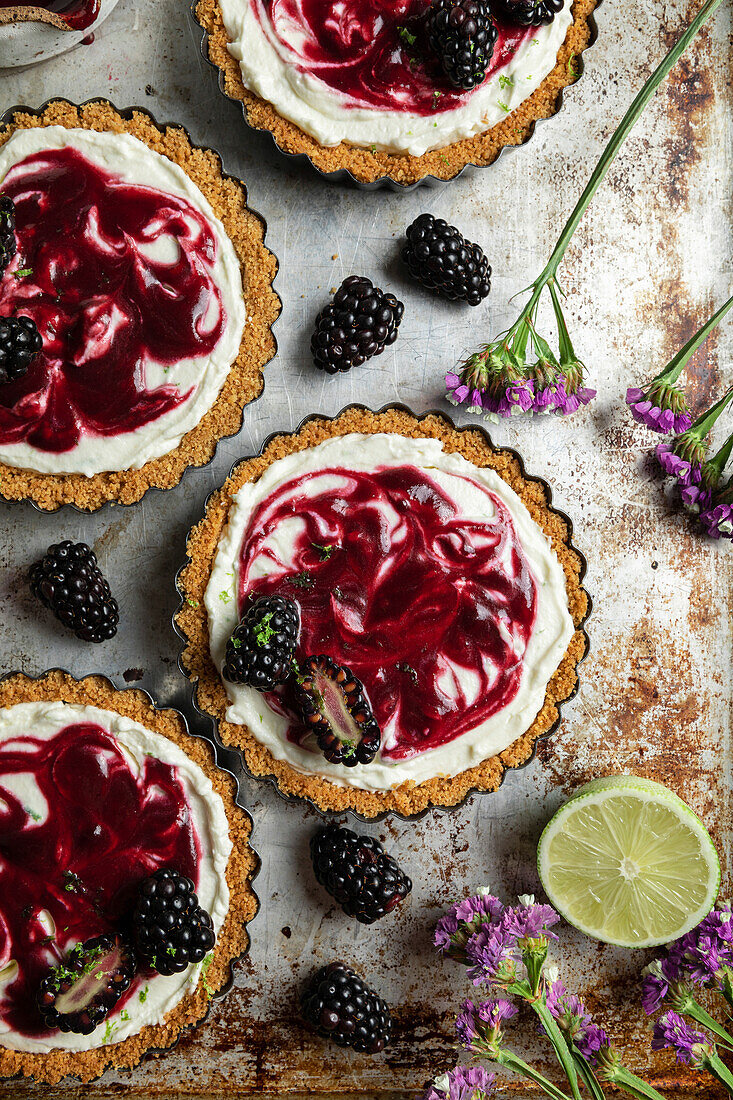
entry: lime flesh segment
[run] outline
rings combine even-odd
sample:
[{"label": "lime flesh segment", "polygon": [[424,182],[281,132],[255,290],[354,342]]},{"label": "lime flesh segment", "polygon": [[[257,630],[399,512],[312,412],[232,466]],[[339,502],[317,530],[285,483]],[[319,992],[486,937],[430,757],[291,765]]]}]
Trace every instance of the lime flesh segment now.
[{"label": "lime flesh segment", "polygon": [[557,811],[542,833],[538,848],[538,868],[541,881],[551,903],[568,922],[589,936],[622,947],[648,947],[670,942],[696,926],[713,906],[720,885],[720,864],[714,845],[702,822],[679,797],[661,784],[632,776],[613,776],[588,783]]}]

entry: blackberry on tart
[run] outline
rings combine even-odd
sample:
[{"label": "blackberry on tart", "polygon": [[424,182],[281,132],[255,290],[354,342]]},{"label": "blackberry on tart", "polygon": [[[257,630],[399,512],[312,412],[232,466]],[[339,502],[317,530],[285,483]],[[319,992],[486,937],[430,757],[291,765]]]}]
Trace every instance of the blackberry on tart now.
[{"label": "blackberry on tart", "polygon": [[142,960],[160,974],[169,975],[183,972],[191,964],[200,963],[214,946],[215,936],[210,915],[199,904],[192,880],[174,870],[162,868],[141,884],[133,917],[133,926],[136,945]]},{"label": "blackberry on tart", "polygon": [[434,0],[427,18],[427,29],[430,48],[436,55],[448,80],[455,87],[468,92],[484,81],[498,35],[488,0]]},{"label": "blackberry on tart", "polygon": [[128,941],[119,935],[104,935],[76,944],[64,961],[50,970],[41,983],[37,998],[38,1009],[45,1025],[50,1029],[87,1035],[104,1021],[130,986],[136,970],[136,959],[134,951]]},{"label": "blackberry on tart", "polygon": [[286,597],[278,596],[263,597],[255,600],[248,608],[227,644],[224,672],[224,676],[232,683],[248,685],[262,691],[270,691],[287,679],[292,670],[292,660],[299,633],[299,613],[297,604]]},{"label": "blackberry on tart", "polygon": [[303,722],[314,735],[319,747],[328,761],[351,767],[372,762],[378,751],[381,741],[381,732],[373,714],[362,683],[347,667],[339,665],[328,656],[319,655],[307,658],[299,667],[295,691]]},{"label": "blackberry on tart", "polygon": [[[0,317],[0,384],[16,381],[24,376],[42,348],[42,340],[35,323],[30,317],[21,316]],[[0,240],[0,250],[2,245]]]}]

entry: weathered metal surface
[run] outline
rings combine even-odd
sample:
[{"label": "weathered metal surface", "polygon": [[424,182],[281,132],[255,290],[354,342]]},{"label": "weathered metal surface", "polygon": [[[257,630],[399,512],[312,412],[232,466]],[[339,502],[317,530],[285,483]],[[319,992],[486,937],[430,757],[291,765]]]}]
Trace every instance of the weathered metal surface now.
[{"label": "weathered metal surface", "polygon": [[[571,332],[600,392],[595,404],[569,421],[510,422],[492,429],[494,440],[520,449],[528,469],[552,483],[556,504],[573,518],[595,606],[580,694],[566,709],[561,730],[526,771],[510,775],[498,794],[474,798],[457,813],[433,813],[415,825],[395,820],[371,827],[413,872],[414,893],[401,915],[364,930],[331,905],[309,875],[306,848],[317,815],[305,808],[283,804],[271,789],[246,781],[263,868],[256,884],[263,908],[252,927],[252,949],[228,998],[215,1006],[208,1022],[166,1055],[92,1086],[47,1090],[13,1081],[0,1087],[7,1097],[219,1097],[262,1092],[373,1096],[412,1090],[451,1062],[451,1011],[469,991],[461,968],[437,963],[429,944],[432,925],[449,900],[486,881],[506,895],[535,888],[534,852],[541,826],[571,790],[587,778],[614,771],[632,770],[670,783],[706,820],[718,842],[730,894],[732,584],[731,549],[703,543],[666,502],[653,466],[642,455],[651,439],[626,416],[619,397],[627,384],[655,372],[730,292],[733,164],[731,8],[725,5],[654,100],[622,153],[577,234],[563,268]],[[269,225],[269,243],[282,263],[277,285],[285,306],[277,331],[281,354],[267,369],[264,397],[247,411],[242,435],[222,446],[212,467],[189,473],[177,491],[153,495],[133,509],[42,516],[25,507],[0,508],[1,668],[64,665],[78,675],[98,670],[149,689],[160,701],[188,708],[188,692],[176,668],[177,642],[169,625],[186,531],[235,459],[256,449],[271,430],[292,428],[307,412],[334,412],[352,399],[377,406],[396,398],[421,411],[441,401],[444,368],[514,317],[508,300],[538,272],[610,132],[637,89],[698,5],[696,0],[607,0],[598,17],[600,36],[560,115],[542,127],[527,148],[456,184],[402,196],[328,188],[314,175],[279,158],[269,142],[245,131],[237,108],[221,98],[180,0],[122,0],[90,48],[31,70],[1,76],[2,108],[24,101],[36,106],[51,95],[108,95],[121,107],[140,101],[157,115],[189,126],[193,139],[219,148],[228,171],[241,174]],[[29,559],[61,537],[84,538],[94,545],[120,599],[125,624],[117,639],[96,649],[68,639],[35,606],[22,580]],[[293,994],[312,966],[335,956],[355,961],[397,1009],[396,1042],[384,1056],[368,1059],[326,1047],[299,1028]],[[407,307],[398,342],[381,357],[340,379],[314,372],[308,356],[309,326],[331,287],[351,272],[365,273],[402,296]],[[435,300],[406,283],[397,258],[399,233],[424,208],[455,222],[487,248],[495,273],[489,302],[474,311]],[[645,955],[608,948],[563,931],[561,961],[569,979],[600,1014],[635,1066],[685,1090],[690,1083],[665,1057],[651,1056],[638,1005],[637,978]],[[732,382],[733,327],[729,323],[698,353],[691,371],[693,397],[700,403]],[[519,1044],[544,1057],[529,1021],[514,1028]]]}]

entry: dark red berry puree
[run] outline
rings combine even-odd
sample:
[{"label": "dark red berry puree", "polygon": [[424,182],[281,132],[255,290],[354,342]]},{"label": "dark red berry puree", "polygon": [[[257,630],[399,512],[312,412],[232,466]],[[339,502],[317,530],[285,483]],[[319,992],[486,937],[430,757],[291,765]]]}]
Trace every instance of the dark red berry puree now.
[{"label": "dark red berry puree", "polygon": [[[252,516],[240,553],[240,612],[249,593],[285,595],[297,600],[301,609],[301,633],[297,656],[324,654],[349,667],[363,682],[382,732],[395,723],[394,737],[382,750],[382,758],[396,762],[447,743],[473,729],[510,703],[519,688],[524,654],[536,616],[537,588],[507,508],[499,498],[473,480],[471,486],[484,494],[489,521],[460,515],[455,504],[425,471],[408,465],[369,472],[335,469],[322,473],[338,479],[338,487],[318,489],[311,476],[292,480],[273,493]],[[284,563],[276,559],[267,538],[279,525],[295,516],[303,525],[292,556]],[[268,703],[291,718],[290,739],[302,744],[305,733],[286,694],[268,697]],[[463,691],[455,676],[459,669],[471,674],[471,693]],[[254,564],[276,569],[274,574],[249,581]]]},{"label": "dark red berry puree", "polygon": [[100,7],[100,0],[44,0],[30,0],[30,2],[18,2],[18,0],[0,0],[0,9],[13,7],[24,8],[34,7],[43,9],[59,15],[71,29],[83,30],[90,26],[98,16]]},{"label": "dark red berry puree", "polygon": [[[210,354],[221,337],[226,319],[219,292],[211,277],[218,249],[212,226],[185,200],[142,185],[132,184],[90,162],[75,149],[69,147],[33,154],[10,170],[0,190],[16,202],[18,258],[0,281],[0,317],[19,312],[37,322],[44,348],[23,378],[0,387],[0,444],[23,442],[43,451],[64,452],[74,449],[83,435],[114,436],[135,430],[183,404],[192,394],[169,383],[148,391],[145,382],[145,364],[152,361],[169,367],[178,361]],[[162,235],[176,239],[179,256],[170,264],[149,258],[149,249]],[[213,299],[218,303],[215,325],[206,317]]]},{"label": "dark red berry puree", "polygon": [[[318,79],[346,98],[350,106],[428,115],[455,109],[474,93],[455,89],[446,80],[438,63],[430,59],[422,20],[430,4],[423,0],[309,0],[251,0],[261,24],[278,39],[289,60],[302,72]],[[495,19],[498,35],[487,73],[487,80],[507,65],[518,48],[535,35],[537,29],[508,25]]]},{"label": "dark red berry puree", "polygon": [[[185,793],[174,767],[145,756],[139,774],[135,774],[116,741],[96,724],[72,724],[49,740],[35,739],[32,734],[0,744],[0,972],[13,958],[19,965],[17,978],[4,988],[0,1002],[0,1020],[5,1028],[26,1036],[39,1037],[47,1034],[34,1006],[38,986],[48,967],[56,964],[72,944],[104,933],[120,931],[120,919],[129,913],[138,883],[162,865],[174,868],[197,882],[201,852]],[[13,792],[15,776],[29,773],[48,804],[48,818],[37,821]],[[51,939],[38,916],[45,910],[54,919],[55,933]],[[137,997],[138,980],[124,998]]]}]

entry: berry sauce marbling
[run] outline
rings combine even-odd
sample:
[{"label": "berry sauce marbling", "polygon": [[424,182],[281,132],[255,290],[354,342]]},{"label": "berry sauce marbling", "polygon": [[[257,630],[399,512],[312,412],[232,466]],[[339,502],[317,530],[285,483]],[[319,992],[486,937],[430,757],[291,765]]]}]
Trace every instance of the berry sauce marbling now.
[{"label": "berry sauce marbling", "polygon": [[[49,740],[27,736],[0,744],[0,975],[11,959],[18,963],[18,977],[4,988],[0,1000],[1,1025],[23,1035],[37,1037],[47,1034],[35,1008],[35,992],[48,967],[56,964],[74,943],[119,929],[119,923],[130,911],[138,883],[161,866],[173,867],[197,882],[201,851],[182,784],[174,767],[146,756],[137,775],[113,737],[96,724],[71,724]],[[48,815],[37,822],[14,792],[14,777],[29,774],[48,805]],[[56,930],[52,937],[38,917],[45,912],[51,916]],[[134,995],[138,983],[134,983],[125,999]]]},{"label": "berry sauce marbling", "polygon": [[[536,617],[537,587],[507,509],[499,498],[473,480],[470,485],[485,495],[488,519],[467,517],[424,470],[409,465],[366,471],[335,469],[285,483],[253,513],[239,553],[239,613],[251,595],[280,594],[298,600],[301,612],[301,632],[296,658],[323,653],[350,668],[363,682],[380,728],[391,732],[381,751],[382,759],[399,761],[452,741],[508,705],[519,688],[525,651]],[[269,706],[292,719],[288,737],[301,745],[306,737],[287,689],[267,697]],[[296,521],[298,534],[286,561],[279,560],[269,536],[283,523]]]},{"label": "berry sauce marbling", "polygon": [[[157,419],[186,402],[194,390],[181,391],[172,383],[148,390],[145,383],[145,363],[154,362],[169,367],[181,360],[210,355],[222,335],[227,318],[212,273],[218,247],[211,224],[183,198],[125,181],[88,160],[75,149],[68,147],[34,154],[12,167],[0,189],[16,203],[17,259],[0,280],[0,317],[17,312],[35,320],[43,340],[43,349],[24,377],[0,388],[0,444],[24,442],[40,450],[59,453],[74,449],[83,434],[104,437],[130,432]],[[176,258],[168,262],[151,258],[151,248],[163,237],[174,240]],[[213,325],[207,316],[215,301],[219,312]]]},{"label": "berry sauce marbling", "polygon": [[24,8],[38,8],[48,11],[61,17],[70,29],[77,30],[83,30],[90,26],[97,18],[100,8],[100,0],[39,0],[30,0],[30,2],[18,2],[18,0],[0,0],[0,9],[13,7]]},{"label": "berry sauce marbling", "polygon": [[[438,64],[431,59],[422,20],[429,5],[423,0],[299,0],[250,0],[262,27],[286,58],[301,72],[317,79],[342,96],[350,106],[427,115],[453,110],[474,94],[451,87]],[[507,65],[518,48],[536,34],[535,28],[511,26],[495,19],[498,35],[487,73],[487,80]]]}]

